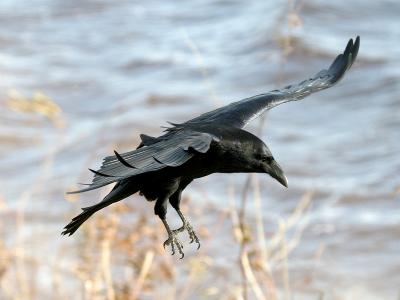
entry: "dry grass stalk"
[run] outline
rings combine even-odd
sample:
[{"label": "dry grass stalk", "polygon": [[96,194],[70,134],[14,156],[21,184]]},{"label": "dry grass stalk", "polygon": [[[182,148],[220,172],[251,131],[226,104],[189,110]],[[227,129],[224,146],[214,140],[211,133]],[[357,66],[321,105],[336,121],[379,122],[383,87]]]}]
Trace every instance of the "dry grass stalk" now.
[{"label": "dry grass stalk", "polygon": [[247,252],[243,252],[242,256],[241,257],[241,261],[247,281],[249,282],[251,287],[254,292],[255,296],[258,300],[263,300],[267,299],[262,290],[258,282],[257,281],[256,277],[253,272],[252,268],[250,264]]},{"label": "dry grass stalk", "polygon": [[105,283],[107,292],[107,300],[114,300],[116,299],[113,282],[112,277],[111,249],[111,245],[114,241],[115,235],[118,228],[118,218],[114,213],[112,216],[112,226],[107,226],[105,229],[105,233],[103,238],[101,242],[101,252],[100,259],[103,279]]},{"label": "dry grass stalk", "polygon": [[35,92],[32,98],[28,98],[23,95],[16,90],[12,90],[8,92],[8,99],[6,103],[9,108],[15,111],[27,113],[32,113],[44,116],[49,120],[58,128],[65,128],[65,121],[62,116],[62,111],[60,107],[49,97],[42,92]]},{"label": "dry grass stalk", "polygon": [[137,299],[142,289],[145,282],[146,278],[150,271],[154,258],[154,252],[150,250],[146,252],[140,272],[131,294],[130,299]]},{"label": "dry grass stalk", "polygon": [[203,56],[195,43],[190,37],[188,32],[184,29],[182,29],[182,31],[185,43],[186,43],[193,53],[199,67],[199,69],[203,77],[203,79],[209,91],[209,94],[211,98],[214,102],[216,106],[219,106],[221,103],[214,87],[214,85],[210,79],[210,77],[207,69],[205,65],[205,62]]},{"label": "dry grass stalk", "polygon": [[45,156],[38,173],[39,175],[33,183],[30,188],[23,192],[18,202],[18,206],[16,216],[16,245],[14,250],[16,259],[15,264],[18,292],[19,296],[23,299],[32,299],[34,296],[34,289],[27,283],[31,281],[26,277],[28,273],[25,262],[28,258],[25,252],[27,248],[24,241],[25,223],[25,213],[26,207],[33,194],[38,193],[41,189],[45,187],[45,183],[48,177],[56,155],[61,148],[63,138],[61,135],[60,140],[60,144],[50,149]]}]

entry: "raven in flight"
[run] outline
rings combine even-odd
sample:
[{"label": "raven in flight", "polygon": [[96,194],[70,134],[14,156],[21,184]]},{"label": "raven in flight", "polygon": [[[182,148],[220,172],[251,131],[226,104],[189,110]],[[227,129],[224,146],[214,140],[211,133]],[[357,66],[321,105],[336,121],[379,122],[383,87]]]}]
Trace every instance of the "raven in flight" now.
[{"label": "raven in flight", "polygon": [[[241,100],[203,114],[186,122],[179,124],[170,123],[171,127],[167,128],[164,134],[158,137],[152,137],[142,134],[140,144],[136,150],[121,154],[114,151],[115,155],[105,157],[99,170],[91,170],[94,174],[93,182],[85,188],[71,193],[79,193],[99,188],[112,183],[116,183],[111,192],[99,203],[82,209],[82,213],[75,217],[64,229],[62,233],[71,235],[92,215],[99,210],[138,192],[150,201],[155,201],[154,211],[165,225],[168,237],[163,246],[171,245],[173,255],[176,247],[182,258],[184,256],[182,244],[177,237],[177,233],[187,230],[191,243],[196,242],[200,248],[199,240],[190,224],[180,210],[180,203],[182,191],[195,179],[214,173],[227,173],[246,172],[267,173],[287,188],[288,183],[281,167],[275,160],[266,144],[253,134],[242,129],[252,120],[267,110],[286,102],[299,100],[315,92],[331,87],[340,80],[356,59],[361,39],[357,37],[354,42],[350,39],[343,53],[337,56],[329,68],[319,72],[314,76],[299,83]],[[177,212],[183,222],[182,227],[172,230],[166,220],[167,207],[168,201]]]}]

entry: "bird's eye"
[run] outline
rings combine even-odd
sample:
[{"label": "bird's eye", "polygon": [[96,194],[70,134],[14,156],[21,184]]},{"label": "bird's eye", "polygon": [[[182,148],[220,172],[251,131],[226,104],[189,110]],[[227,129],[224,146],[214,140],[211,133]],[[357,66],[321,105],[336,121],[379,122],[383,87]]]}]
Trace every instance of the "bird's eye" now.
[{"label": "bird's eye", "polygon": [[271,156],[263,156],[261,160],[264,162],[268,163],[268,164],[272,162],[273,161],[273,157]]},{"label": "bird's eye", "polygon": [[260,160],[263,162],[265,162],[269,164],[270,163],[274,160],[272,156],[260,155],[259,157],[259,161]]}]

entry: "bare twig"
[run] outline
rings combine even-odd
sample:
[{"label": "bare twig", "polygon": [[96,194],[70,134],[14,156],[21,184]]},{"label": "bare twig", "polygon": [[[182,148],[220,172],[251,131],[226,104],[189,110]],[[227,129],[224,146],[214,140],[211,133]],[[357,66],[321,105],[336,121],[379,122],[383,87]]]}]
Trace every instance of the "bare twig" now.
[{"label": "bare twig", "polygon": [[220,101],[213,84],[208,73],[208,71],[205,65],[204,59],[197,46],[190,36],[186,29],[182,29],[182,33],[185,41],[188,46],[192,51],[198,64],[201,73],[203,77],[203,79],[209,91],[210,95],[214,102],[216,106],[220,105],[221,101]]},{"label": "bare twig", "polygon": [[140,272],[133,289],[131,294],[130,299],[137,299],[140,292],[141,291],[147,276],[151,268],[153,262],[154,256],[154,252],[150,250],[146,252]]}]

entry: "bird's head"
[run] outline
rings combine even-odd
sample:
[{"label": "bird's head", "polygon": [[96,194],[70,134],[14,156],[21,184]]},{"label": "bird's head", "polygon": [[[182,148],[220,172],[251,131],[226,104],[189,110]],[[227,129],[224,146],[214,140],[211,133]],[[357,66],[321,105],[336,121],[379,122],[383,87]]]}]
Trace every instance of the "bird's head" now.
[{"label": "bird's head", "polygon": [[253,162],[257,167],[260,172],[268,174],[275,179],[284,186],[288,188],[288,182],[286,177],[281,167],[275,160],[271,152],[264,142],[260,142],[262,143],[257,143],[253,149]]}]

